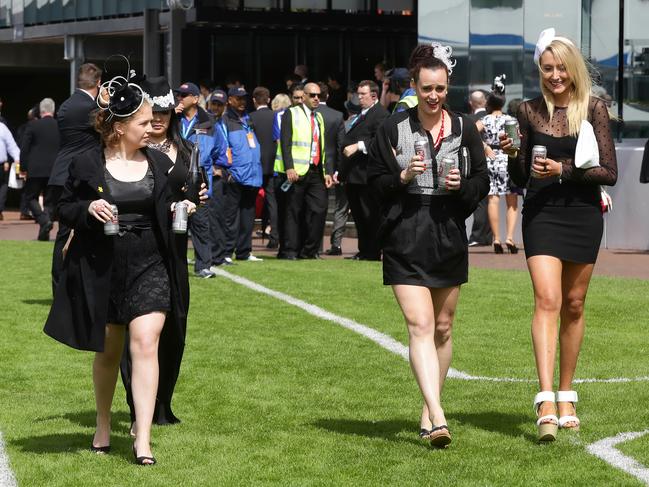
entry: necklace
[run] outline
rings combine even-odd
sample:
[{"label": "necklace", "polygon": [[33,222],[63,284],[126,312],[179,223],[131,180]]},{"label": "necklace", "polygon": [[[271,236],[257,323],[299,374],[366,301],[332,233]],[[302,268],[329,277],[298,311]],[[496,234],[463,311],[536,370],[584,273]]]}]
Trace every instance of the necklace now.
[{"label": "necklace", "polygon": [[159,143],[151,143],[147,144],[148,147],[162,152],[167,154],[170,150],[171,146],[171,140],[167,139],[166,138],[163,142]]},{"label": "necklace", "polygon": [[435,150],[438,150],[441,145],[441,142],[444,132],[445,112],[442,108],[442,118],[440,130],[436,138],[434,145]]}]

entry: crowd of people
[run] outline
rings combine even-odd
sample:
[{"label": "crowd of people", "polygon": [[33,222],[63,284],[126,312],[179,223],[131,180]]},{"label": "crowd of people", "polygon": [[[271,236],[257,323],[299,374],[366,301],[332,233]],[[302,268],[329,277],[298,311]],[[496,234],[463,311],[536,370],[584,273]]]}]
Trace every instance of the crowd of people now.
[{"label": "crowd of people", "polygon": [[[106,73],[91,63],[80,66],[75,93],[60,106],[56,120],[53,100],[42,99],[36,117],[26,125],[18,147],[4,124],[0,123],[0,155],[20,163],[28,205],[39,226],[39,239],[48,240],[54,218],[60,221],[52,259],[53,304],[44,329],[50,336],[74,348],[96,352],[93,369],[98,425],[90,448],[97,453],[110,452],[110,411],[119,367],[130,407],[134,460],[141,465],[156,464],[150,446],[151,425],[178,422],[170,406],[183,354],[189,305],[187,234],[175,231],[180,204],[186,209],[194,253],[194,274],[200,278],[213,278],[218,267],[263,260],[251,253],[257,201],[263,194],[264,216],[260,231],[280,260],[318,259],[322,248],[329,189],[336,193],[330,255],[342,255],[341,240],[349,212],[357,227],[358,251],[352,259],[382,261],[384,285],[390,285],[408,327],[410,362],[424,402],[420,422],[420,437],[442,448],[452,440],[441,403],[442,386],[451,363],[453,322],[462,284],[468,281],[468,246],[483,242],[489,226],[495,253],[519,252],[513,237],[518,195],[524,193],[523,240],[535,298],[532,336],[540,389],[534,400],[540,442],[554,440],[558,429],[579,429],[573,378],[584,330],[584,303],[603,231],[599,185],[615,185],[617,169],[606,103],[592,94],[592,83],[583,59],[572,41],[552,33],[540,36],[536,55],[542,96],[508,107],[516,116],[505,115],[505,76],[496,77],[491,93],[472,92],[470,115],[451,110],[446,101],[455,63],[450,47],[435,43],[414,48],[407,68],[375,67],[375,80],[362,80],[344,97],[338,76],[330,75],[325,83],[308,79],[308,67],[301,65],[286,79],[288,92],[274,95],[260,85],[249,94],[241,83],[231,83],[223,90],[186,81],[173,89],[164,77],[148,78]],[[576,146],[583,121],[592,124],[598,161],[581,161]],[[192,199],[188,177],[195,163],[202,169],[203,186]],[[500,195],[507,202],[507,233],[502,240],[498,220]],[[558,393],[552,392],[557,335],[561,354]],[[467,238],[465,220],[474,214],[474,236]],[[104,225],[118,224],[111,234]],[[37,199],[44,192],[44,207]]]}]

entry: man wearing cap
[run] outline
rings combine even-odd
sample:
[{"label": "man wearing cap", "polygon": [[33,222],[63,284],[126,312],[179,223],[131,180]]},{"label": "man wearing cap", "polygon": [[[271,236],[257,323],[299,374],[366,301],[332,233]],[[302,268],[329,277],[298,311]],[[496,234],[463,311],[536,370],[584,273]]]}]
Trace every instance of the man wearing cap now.
[{"label": "man wearing cap", "polygon": [[[180,119],[180,133],[183,138],[195,144],[199,144],[202,155],[211,151],[215,144],[215,130],[213,118],[202,108],[198,105],[200,93],[198,86],[190,82],[184,82],[175,91],[178,103],[175,109]],[[189,225],[195,256],[194,270],[196,275],[203,278],[209,278],[215,275],[210,269],[213,263],[212,254],[212,238],[210,226],[208,205],[200,205],[197,210],[189,219]],[[208,170],[215,161],[203,166]],[[207,161],[203,157],[201,161]]]},{"label": "man wearing cap", "polygon": [[[280,141],[277,151],[275,170],[279,173],[285,173],[289,186],[286,190],[286,211],[284,228],[285,242],[282,257],[292,261],[297,258],[314,259],[319,258],[318,252],[322,241],[327,209],[327,189],[332,186],[332,167],[327,164],[325,146],[325,125],[321,113],[316,112],[321,94],[319,85],[309,82],[304,88],[304,104],[289,108],[282,117]],[[301,222],[305,222],[306,228],[301,228]]]},{"label": "man wearing cap", "polygon": [[358,236],[358,252],[352,259],[359,260],[380,260],[381,251],[378,244],[379,204],[367,183],[368,149],[373,140],[378,128],[389,115],[385,108],[378,102],[378,86],[374,81],[366,80],[360,82],[357,89],[361,112],[353,118],[343,142],[343,155],[338,177],[346,183],[346,191],[350,208],[354,219]]},{"label": "man wearing cap", "polygon": [[227,96],[225,92],[221,90],[215,90],[210,96],[208,100],[208,113],[212,114],[217,122],[221,118],[225,110],[227,103]]},{"label": "man wearing cap", "polygon": [[252,255],[252,236],[255,214],[255,206],[258,190],[262,183],[262,172],[260,146],[250,118],[246,113],[247,93],[243,86],[228,89],[228,102],[227,109],[221,120],[219,134],[227,147],[227,160],[219,163],[224,170],[225,187],[223,213],[225,228],[225,261],[230,263],[233,252],[237,260],[256,261],[263,260]]},{"label": "man wearing cap", "polygon": [[404,111],[417,105],[418,100],[414,89],[410,87],[410,74],[407,68],[399,67],[386,72],[383,83],[383,88],[381,96],[381,103],[389,112],[396,113]]}]

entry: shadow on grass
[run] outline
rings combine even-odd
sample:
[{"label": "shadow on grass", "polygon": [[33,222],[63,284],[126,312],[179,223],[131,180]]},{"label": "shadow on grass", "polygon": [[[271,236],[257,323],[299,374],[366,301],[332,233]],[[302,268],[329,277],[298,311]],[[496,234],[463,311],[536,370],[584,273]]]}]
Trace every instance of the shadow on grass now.
[{"label": "shadow on grass", "polygon": [[52,302],[52,298],[44,298],[40,299],[23,299],[22,301],[24,304],[33,305],[51,306]]},{"label": "shadow on grass", "polygon": [[[85,411],[80,411],[48,416],[39,418],[39,421],[47,421],[63,419],[68,420],[69,422],[80,426],[94,428],[96,425],[96,411],[92,410]],[[113,430],[116,431],[120,429],[122,424],[126,425],[126,427],[130,426],[130,415],[126,412],[121,411],[117,412],[112,412],[112,418]]]},{"label": "shadow on grass", "polygon": [[[24,452],[43,454],[54,454],[69,453],[83,451],[90,451],[90,447],[93,437],[93,433],[63,433],[61,434],[52,434],[37,436],[33,436],[11,440],[10,444]],[[129,452],[133,440],[129,437],[127,432],[122,435],[112,434],[111,439],[111,447],[116,450]]]},{"label": "shadow on grass", "polygon": [[409,443],[424,447],[428,447],[426,443],[418,439],[417,436],[419,429],[416,423],[412,421],[400,420],[382,420],[376,421],[353,419],[319,419],[311,424],[318,428],[329,431],[348,435],[359,436],[364,436],[370,438],[381,438],[390,441],[401,443]]},{"label": "shadow on grass", "polygon": [[533,433],[533,415],[515,414],[506,413],[501,411],[486,411],[477,413],[457,413],[448,415],[449,421],[456,421],[471,425],[482,430],[499,433],[518,438],[522,436],[525,440],[537,443],[537,439]]}]

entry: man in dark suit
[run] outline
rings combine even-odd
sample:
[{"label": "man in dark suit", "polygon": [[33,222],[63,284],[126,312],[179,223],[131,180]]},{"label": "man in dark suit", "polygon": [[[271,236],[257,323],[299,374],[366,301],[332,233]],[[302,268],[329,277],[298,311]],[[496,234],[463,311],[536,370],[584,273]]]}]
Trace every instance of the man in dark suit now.
[{"label": "man in dark suit", "polygon": [[358,237],[358,253],[352,258],[356,260],[380,260],[381,252],[377,239],[379,220],[379,204],[367,183],[368,150],[378,128],[389,115],[385,108],[378,102],[379,92],[378,86],[374,81],[364,80],[359,83],[357,90],[361,111],[350,123],[350,128],[344,138],[341,169],[338,177],[345,182],[349,204],[356,226]]},{"label": "man in dark suit", "polygon": [[[45,98],[40,102],[39,107],[40,118],[30,121],[27,125],[21,140],[21,169],[28,174],[24,190],[25,196],[32,214],[40,227],[37,240],[49,241],[49,233],[53,226],[50,216],[53,210],[50,195],[47,189],[50,176],[59,149],[60,141],[58,123],[54,118],[55,104],[51,98]],[[39,205],[38,198],[42,192],[44,196],[44,209]]]},{"label": "man in dark suit", "polygon": [[256,110],[249,115],[257,138],[260,144],[263,181],[263,187],[265,195],[265,214],[262,220],[262,232],[267,233],[266,229],[270,226],[268,249],[277,249],[279,238],[278,229],[278,212],[275,191],[274,168],[276,149],[276,143],[273,139],[273,127],[275,114],[268,106],[270,99],[270,92],[267,88],[259,86],[253,90],[252,98]]},{"label": "man in dark suit", "polygon": [[[473,214],[473,219],[472,230],[469,239],[469,246],[488,246],[492,244],[493,237],[488,218],[487,210],[488,202],[488,197],[485,197],[479,204]],[[469,104],[472,113],[468,117],[476,122],[487,115],[486,109],[487,95],[489,94],[482,90],[476,90],[470,93]]]},{"label": "man in dark suit", "polygon": [[[80,66],[77,75],[77,88],[74,92],[60,107],[58,113],[58,123],[60,138],[60,147],[48,182],[53,206],[57,204],[68,176],[69,165],[73,158],[82,153],[99,145],[99,134],[95,131],[91,115],[97,107],[95,100],[98,94],[102,70],[92,63],[87,63]],[[53,291],[58,282],[63,263],[63,249],[70,234],[70,228],[60,223],[53,250],[52,269]]]},{"label": "man in dark suit", "polygon": [[[345,135],[344,126],[343,114],[337,110],[328,106],[329,96],[329,88],[327,83],[319,83],[321,94],[318,108],[315,110],[323,115],[325,130],[325,146],[326,164],[329,169],[329,174],[334,174],[338,171],[339,161],[341,155],[343,140]],[[342,251],[340,245],[332,245],[332,247],[325,253],[328,255],[341,255]]]}]

